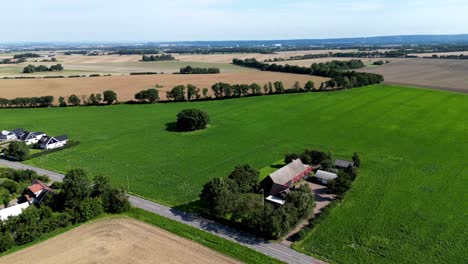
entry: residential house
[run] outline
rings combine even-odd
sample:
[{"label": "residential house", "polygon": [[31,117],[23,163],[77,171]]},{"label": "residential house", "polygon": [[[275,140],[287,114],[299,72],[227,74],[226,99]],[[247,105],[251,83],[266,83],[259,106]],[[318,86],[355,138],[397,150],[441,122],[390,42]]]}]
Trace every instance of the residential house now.
[{"label": "residential house", "polygon": [[353,166],[354,166],[354,162],[343,160],[339,160],[338,158],[335,162],[335,167],[339,169],[345,169],[349,167],[350,165]]},{"label": "residential house", "polygon": [[25,133],[26,132],[22,129],[20,128],[10,131],[6,130],[2,130],[0,134],[0,141],[9,140],[16,140],[21,138]]},{"label": "residential house", "polygon": [[69,139],[67,135],[60,135],[62,136],[48,137],[49,136],[43,137],[39,142],[41,150],[42,149],[54,149],[58,148],[63,147],[67,144]]},{"label": "residential house", "polygon": [[42,132],[25,132],[19,139],[24,142],[25,142],[26,145],[32,145],[38,143],[41,139],[42,138],[46,136],[46,134]]},{"label": "residential house", "polygon": [[48,192],[53,192],[53,190],[48,186],[41,181],[36,179],[34,179],[31,186],[30,186],[24,191],[23,195],[27,201],[32,202],[36,202],[38,203],[42,201],[42,200]]},{"label": "residential house", "polygon": [[315,179],[316,178],[323,184],[328,184],[328,182],[332,180],[337,178],[338,177],[337,174],[325,171],[319,170],[318,169],[315,175]]},{"label": "residential house", "polygon": [[288,189],[295,183],[305,176],[312,172],[312,167],[308,165],[303,164],[300,159],[296,159],[287,165],[274,172],[264,179],[260,184],[265,196],[275,196]]}]

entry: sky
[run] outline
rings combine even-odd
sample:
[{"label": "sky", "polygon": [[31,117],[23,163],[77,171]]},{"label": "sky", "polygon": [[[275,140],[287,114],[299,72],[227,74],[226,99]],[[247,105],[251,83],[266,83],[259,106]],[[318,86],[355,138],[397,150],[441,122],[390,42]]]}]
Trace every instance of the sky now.
[{"label": "sky", "polygon": [[210,40],[248,40],[332,38],[424,34],[459,34],[468,33],[468,0],[405,0],[240,0],[91,0],[1,0],[0,5],[0,43],[11,42],[46,41],[169,41]]}]

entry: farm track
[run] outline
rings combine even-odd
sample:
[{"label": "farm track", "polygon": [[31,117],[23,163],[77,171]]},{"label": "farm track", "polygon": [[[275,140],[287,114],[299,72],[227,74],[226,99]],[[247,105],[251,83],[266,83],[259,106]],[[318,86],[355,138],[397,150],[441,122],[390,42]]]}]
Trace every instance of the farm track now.
[{"label": "farm track", "polygon": [[[170,219],[196,228],[208,232],[225,239],[229,240],[285,262],[295,264],[322,264],[327,263],[296,251],[280,243],[272,242],[257,238],[248,234],[223,225],[211,220],[206,219],[195,214],[180,211],[133,195],[129,195],[129,200],[133,206],[159,215]],[[0,166],[10,167],[16,169],[27,169],[35,171],[39,174],[48,176],[52,181],[62,181],[65,175],[59,173],[20,163],[0,159]]]}]

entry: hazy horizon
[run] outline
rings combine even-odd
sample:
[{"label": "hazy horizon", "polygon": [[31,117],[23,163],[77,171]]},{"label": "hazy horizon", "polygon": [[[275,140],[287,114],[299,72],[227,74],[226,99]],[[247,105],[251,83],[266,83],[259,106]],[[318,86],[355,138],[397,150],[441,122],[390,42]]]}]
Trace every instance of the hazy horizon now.
[{"label": "hazy horizon", "polygon": [[120,0],[103,0],[99,1],[83,0],[78,2],[51,0],[35,1],[27,0],[21,3],[11,1],[2,4],[3,13],[0,22],[4,26],[0,28],[1,42],[138,42],[244,40],[322,39],[335,38],[411,35],[465,34],[468,27],[468,19],[465,19],[465,13],[468,8],[468,1],[452,0],[441,2],[433,0],[412,2],[383,0],[372,1],[364,0],[339,0],[332,3],[326,1],[280,0],[273,2],[262,0],[253,2],[242,0],[174,0],[170,2],[143,0],[126,1]]}]

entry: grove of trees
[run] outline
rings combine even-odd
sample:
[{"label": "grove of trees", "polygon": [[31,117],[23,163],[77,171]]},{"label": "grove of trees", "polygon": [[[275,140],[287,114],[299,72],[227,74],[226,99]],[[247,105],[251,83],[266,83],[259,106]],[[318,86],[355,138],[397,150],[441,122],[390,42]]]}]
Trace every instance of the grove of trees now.
[{"label": "grove of trees", "polygon": [[145,62],[152,61],[166,61],[175,60],[175,58],[170,54],[162,54],[160,55],[143,55],[141,61]]},{"label": "grove of trees", "polygon": [[214,67],[206,68],[196,67],[186,66],[185,68],[181,68],[179,72],[181,74],[218,74],[220,73],[220,69],[218,68],[212,68]]},{"label": "grove of trees", "polygon": [[176,127],[178,131],[186,132],[189,131],[193,131],[202,129],[206,128],[210,121],[209,117],[207,113],[201,110],[197,109],[186,109],[177,114],[177,118]]},{"label": "grove of trees", "polygon": [[12,99],[10,99],[0,98],[0,107],[4,108],[7,107],[49,107],[53,105],[54,97],[52,96],[43,96],[39,97],[20,97]]},{"label": "grove of trees", "polygon": [[[92,182],[83,170],[79,169],[75,169],[69,171],[66,175],[62,184],[53,184],[54,192],[49,192],[41,204],[34,204],[23,211],[20,215],[9,218],[0,225],[0,253],[16,245],[22,245],[33,241],[41,237],[42,235],[70,225],[91,220],[104,213],[118,214],[126,211],[130,208],[130,204],[126,195],[123,189],[114,187],[110,183],[109,178],[104,176],[96,176]],[[29,183],[33,178],[42,179],[38,175],[31,171],[15,171],[9,170],[7,174],[1,173],[3,177],[9,178],[18,182]],[[26,179],[17,177],[23,175],[28,177]]]},{"label": "grove of trees", "polygon": [[36,66],[32,65],[29,65],[25,67],[24,66],[23,73],[46,72],[51,71],[63,71],[64,69],[64,67],[60,64],[55,64],[57,65],[52,65],[49,67],[48,67],[45,65],[40,65]]}]

